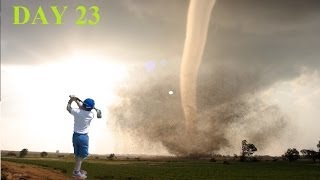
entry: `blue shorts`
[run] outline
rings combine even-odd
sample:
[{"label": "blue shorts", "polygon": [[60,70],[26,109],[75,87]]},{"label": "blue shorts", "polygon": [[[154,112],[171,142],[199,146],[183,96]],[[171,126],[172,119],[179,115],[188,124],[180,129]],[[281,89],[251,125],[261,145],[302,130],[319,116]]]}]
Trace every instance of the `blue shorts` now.
[{"label": "blue shorts", "polygon": [[89,153],[88,154],[89,138],[87,134],[83,134],[75,133],[73,135],[73,144],[75,157],[76,156],[84,158],[87,157]]}]

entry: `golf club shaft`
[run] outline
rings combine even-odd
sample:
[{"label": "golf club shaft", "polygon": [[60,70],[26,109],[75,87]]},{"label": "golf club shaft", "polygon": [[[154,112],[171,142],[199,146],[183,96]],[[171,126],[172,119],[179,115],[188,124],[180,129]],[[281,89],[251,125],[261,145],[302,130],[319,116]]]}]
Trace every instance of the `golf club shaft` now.
[{"label": "golf club shaft", "polygon": [[[80,99],[76,97],[76,100],[82,103],[84,102]],[[100,110],[94,107],[93,109],[95,109],[96,111]],[[69,96],[70,98],[72,97],[70,96]]]}]

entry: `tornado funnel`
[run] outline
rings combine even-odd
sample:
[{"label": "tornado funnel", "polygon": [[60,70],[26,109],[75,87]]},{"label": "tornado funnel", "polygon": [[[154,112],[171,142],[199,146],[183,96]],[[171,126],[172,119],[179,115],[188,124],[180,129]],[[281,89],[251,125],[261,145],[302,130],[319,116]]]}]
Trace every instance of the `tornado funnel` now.
[{"label": "tornado funnel", "polygon": [[193,130],[195,123],[197,114],[196,95],[196,84],[199,66],[200,66],[205,45],[207,37],[207,35],[210,19],[212,9],[215,3],[215,0],[191,0],[188,11],[187,24],[186,36],[183,53],[180,74],[180,85],[182,106],[184,113],[185,118],[185,122],[187,130]]}]

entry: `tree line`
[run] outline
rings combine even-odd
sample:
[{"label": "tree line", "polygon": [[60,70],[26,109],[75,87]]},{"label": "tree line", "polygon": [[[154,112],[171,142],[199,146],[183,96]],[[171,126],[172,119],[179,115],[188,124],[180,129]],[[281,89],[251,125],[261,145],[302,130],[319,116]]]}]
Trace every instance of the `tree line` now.
[{"label": "tree line", "polygon": [[[312,149],[304,149],[300,150],[300,152],[295,148],[288,148],[286,152],[282,155],[283,160],[287,160],[290,162],[295,161],[301,158],[313,160],[311,161],[316,162],[318,159],[320,163],[320,140],[317,145],[318,150],[316,151]],[[241,162],[254,160],[253,154],[258,151],[257,147],[254,144],[246,142],[248,141],[243,139],[242,144],[242,149],[240,157]],[[23,157],[27,156],[28,152],[28,149],[24,148],[19,153],[19,157],[23,158]],[[48,156],[47,152],[44,151],[40,153],[40,156],[44,158]],[[12,152],[8,152],[7,156],[13,156],[17,157],[16,153]],[[110,154],[110,156],[106,158],[114,160],[115,156],[114,154]]]},{"label": "tree line", "polygon": [[[282,158],[289,161],[290,162],[295,161],[302,157],[302,158],[309,159],[313,160],[313,162],[316,162],[317,158],[320,162],[320,140],[317,145],[318,151],[316,151],[312,149],[303,149],[299,152],[296,148],[288,148],[286,152],[282,155]],[[253,144],[247,143],[246,139],[245,141],[244,139],[242,142],[242,150],[240,158],[240,161],[250,160],[250,158],[257,150],[256,146]],[[301,156],[300,154],[301,151]]]}]

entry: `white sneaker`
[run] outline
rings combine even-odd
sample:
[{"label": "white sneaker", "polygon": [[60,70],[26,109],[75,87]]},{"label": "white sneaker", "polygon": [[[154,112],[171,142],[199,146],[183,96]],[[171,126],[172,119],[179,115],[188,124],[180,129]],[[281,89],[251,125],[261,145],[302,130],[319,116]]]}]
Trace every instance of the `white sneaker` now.
[{"label": "white sneaker", "polygon": [[80,173],[86,175],[87,175],[87,171],[83,170],[80,170]]},{"label": "white sneaker", "polygon": [[83,174],[79,171],[73,171],[73,176],[72,177],[76,179],[80,179],[78,180],[82,179],[86,179],[88,177],[84,174]]}]

